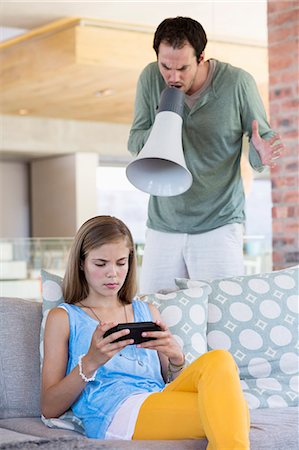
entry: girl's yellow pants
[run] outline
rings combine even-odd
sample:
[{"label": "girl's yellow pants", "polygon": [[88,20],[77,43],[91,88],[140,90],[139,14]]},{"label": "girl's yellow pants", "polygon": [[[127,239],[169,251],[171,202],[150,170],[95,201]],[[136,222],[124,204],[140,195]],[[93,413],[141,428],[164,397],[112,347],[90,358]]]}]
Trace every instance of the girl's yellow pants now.
[{"label": "girl's yellow pants", "polygon": [[136,423],[133,439],[138,440],[197,439],[205,437],[209,440],[207,450],[249,450],[249,432],[250,424],[248,408],[241,389],[237,366],[229,352],[222,350],[215,350],[206,353],[200,357],[189,366],[161,392],[151,394],[142,405]]}]

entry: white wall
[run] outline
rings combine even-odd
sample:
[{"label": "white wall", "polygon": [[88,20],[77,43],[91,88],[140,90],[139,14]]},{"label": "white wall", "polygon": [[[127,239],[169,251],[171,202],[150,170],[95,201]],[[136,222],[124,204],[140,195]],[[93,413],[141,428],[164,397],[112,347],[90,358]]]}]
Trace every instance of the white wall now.
[{"label": "white wall", "polygon": [[97,192],[96,188],[97,180],[98,154],[94,153],[77,153],[76,156],[76,228],[79,228],[85,221],[94,216],[97,215]]},{"label": "white wall", "polygon": [[79,153],[36,160],[31,163],[31,185],[32,237],[72,237],[83,222],[96,214],[96,171],[98,163],[98,155],[95,153]]},{"label": "white wall", "polygon": [[0,161],[0,238],[26,237],[30,237],[29,198],[29,185],[28,178],[29,168],[27,163],[21,162],[12,162]]}]

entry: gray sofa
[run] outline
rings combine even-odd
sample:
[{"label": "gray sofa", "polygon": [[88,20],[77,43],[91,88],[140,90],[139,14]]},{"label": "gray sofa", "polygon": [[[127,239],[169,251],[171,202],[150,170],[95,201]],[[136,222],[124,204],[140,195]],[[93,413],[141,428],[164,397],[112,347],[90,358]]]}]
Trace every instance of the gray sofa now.
[{"label": "gray sofa", "polygon": [[[128,449],[157,450],[204,450],[207,444],[206,440],[164,441],[105,441],[88,439],[81,434],[70,430],[47,428],[40,419],[39,397],[40,393],[40,373],[39,340],[42,315],[42,304],[15,298],[0,298],[0,449],[54,449],[95,449],[124,450]],[[298,450],[298,410],[293,406],[283,408],[264,408],[251,411],[251,426],[250,437],[252,450]]]}]

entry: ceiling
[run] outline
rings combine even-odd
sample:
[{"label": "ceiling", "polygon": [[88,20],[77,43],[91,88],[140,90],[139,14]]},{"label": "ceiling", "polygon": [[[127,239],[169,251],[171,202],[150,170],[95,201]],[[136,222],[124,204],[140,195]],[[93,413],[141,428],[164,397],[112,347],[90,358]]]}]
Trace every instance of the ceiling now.
[{"label": "ceiling", "polygon": [[[201,22],[207,31],[210,38],[232,40],[256,42],[266,45],[267,39],[266,21],[267,0],[207,0],[174,2],[170,1],[146,1],[142,0],[136,1],[94,1],[54,0],[50,1],[44,0],[32,1],[20,0],[16,1],[8,0],[2,0],[0,4],[0,26],[27,29],[32,29],[64,17],[80,17],[142,25],[154,28],[165,18],[180,15],[189,16]],[[252,22],[248,17],[254,18],[254,27]]]},{"label": "ceiling", "polygon": [[[0,25],[1,29],[0,58],[0,105],[2,114],[118,123],[127,124],[131,122],[136,84],[140,72],[145,65],[155,59],[152,43],[153,33],[157,25],[166,17],[179,15],[190,16],[200,21],[206,30],[209,38],[206,54],[244,68],[254,75],[265,101],[267,96],[267,54],[266,1],[220,1],[179,2],[108,2],[40,1],[36,2],[20,1],[2,1],[0,5]],[[254,16],[254,27],[248,18]]]}]

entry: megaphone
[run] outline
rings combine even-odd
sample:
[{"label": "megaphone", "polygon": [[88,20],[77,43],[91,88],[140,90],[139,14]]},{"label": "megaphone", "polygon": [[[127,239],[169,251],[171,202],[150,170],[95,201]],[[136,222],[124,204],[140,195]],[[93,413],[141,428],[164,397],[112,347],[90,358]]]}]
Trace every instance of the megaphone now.
[{"label": "megaphone", "polygon": [[168,197],[178,195],[188,190],[191,185],[193,180],[191,172],[187,168],[184,157],[182,143],[182,120],[184,105],[184,92],[174,87],[166,87],[162,92],[158,111],[150,134],[144,146],[136,158],[126,167],[126,176],[133,185],[140,190],[155,196],[164,196]]}]

